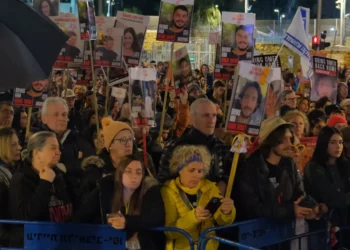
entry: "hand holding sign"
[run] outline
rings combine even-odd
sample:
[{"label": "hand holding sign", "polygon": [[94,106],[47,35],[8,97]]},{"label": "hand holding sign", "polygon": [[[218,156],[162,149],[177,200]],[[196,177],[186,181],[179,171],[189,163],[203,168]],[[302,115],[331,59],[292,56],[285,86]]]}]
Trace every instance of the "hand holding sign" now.
[{"label": "hand holding sign", "polygon": [[226,215],[232,214],[231,213],[234,207],[234,203],[232,199],[230,198],[223,198],[221,201],[222,205],[221,203],[221,212]]}]

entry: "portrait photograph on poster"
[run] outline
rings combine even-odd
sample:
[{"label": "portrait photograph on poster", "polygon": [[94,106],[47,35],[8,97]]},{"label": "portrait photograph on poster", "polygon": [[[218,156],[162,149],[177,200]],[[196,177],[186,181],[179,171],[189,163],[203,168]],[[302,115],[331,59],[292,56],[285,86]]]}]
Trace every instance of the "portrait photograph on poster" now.
[{"label": "portrait photograph on poster", "polygon": [[129,76],[130,80],[129,89],[130,111],[132,119],[132,123],[134,127],[152,127],[156,125],[155,123],[156,97],[156,68],[129,68]]},{"label": "portrait photograph on poster", "polygon": [[247,61],[251,62],[253,57],[254,51],[254,43],[255,21],[255,14],[251,13],[222,12],[222,27],[221,50],[221,64],[227,66],[233,66],[237,65],[239,61]]},{"label": "portrait photograph on poster", "polygon": [[78,0],[78,9],[80,28],[80,35],[82,40],[96,40],[97,36],[96,24],[95,13],[95,9],[93,0]]},{"label": "portrait photograph on poster", "polygon": [[33,0],[33,8],[35,8],[40,13],[45,16],[49,17],[50,16],[59,16],[60,4],[60,0]]},{"label": "portrait photograph on poster", "polygon": [[147,28],[149,21],[149,17],[147,16],[140,15],[119,11],[118,11],[116,19],[115,26],[118,29],[123,30],[122,35],[123,33],[122,54],[126,63],[130,66],[134,66],[139,65],[139,62],[142,50]]},{"label": "portrait photograph on poster", "polygon": [[337,95],[337,71],[338,69],[337,60],[321,57],[313,56],[313,66],[314,72],[312,81],[311,94],[310,100],[316,101],[325,96],[328,97],[331,102],[335,104]]},{"label": "portrait photograph on poster", "polygon": [[236,75],[231,97],[230,107],[226,123],[226,131],[233,133],[244,133],[250,135],[258,135],[260,130],[261,123],[264,119],[265,111],[265,105],[269,84],[274,81],[281,81],[281,72],[280,68],[270,68],[258,66],[244,62],[239,62],[235,74]]},{"label": "portrait photograph on poster", "polygon": [[[79,34],[79,25],[78,18],[74,14],[68,13],[61,13],[60,16],[54,17],[49,18],[69,37],[62,49],[57,59],[57,62],[64,63],[73,63],[82,64],[83,60],[84,50],[84,41],[81,40]],[[55,67],[58,68],[58,66]]]},{"label": "portrait photograph on poster", "polygon": [[175,51],[174,50],[174,54],[173,69],[175,89],[176,94],[178,95],[182,92],[183,88],[189,87],[190,84],[195,80],[193,76],[192,71],[189,55],[186,46],[185,46]]},{"label": "portrait photograph on poster", "polygon": [[162,0],[160,5],[159,20],[157,34],[157,40],[162,41],[172,42],[189,43],[189,41],[191,30],[192,17],[194,5],[194,0],[182,0],[180,5],[178,0]]},{"label": "portrait photograph on poster", "polygon": [[105,34],[102,39],[102,43],[96,45],[94,53],[94,65],[96,66],[113,67],[121,67],[122,63],[122,43],[123,39],[122,35],[123,29],[113,28],[112,29],[108,29],[108,33]]}]

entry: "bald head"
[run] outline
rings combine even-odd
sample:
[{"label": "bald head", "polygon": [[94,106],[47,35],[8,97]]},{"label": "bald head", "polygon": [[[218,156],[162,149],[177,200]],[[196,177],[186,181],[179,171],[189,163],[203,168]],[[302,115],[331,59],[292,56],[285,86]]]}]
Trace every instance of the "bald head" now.
[{"label": "bald head", "polygon": [[201,132],[206,135],[212,135],[214,132],[216,123],[217,111],[215,104],[213,102],[206,98],[200,98],[193,102],[190,108],[190,117],[193,127]]}]

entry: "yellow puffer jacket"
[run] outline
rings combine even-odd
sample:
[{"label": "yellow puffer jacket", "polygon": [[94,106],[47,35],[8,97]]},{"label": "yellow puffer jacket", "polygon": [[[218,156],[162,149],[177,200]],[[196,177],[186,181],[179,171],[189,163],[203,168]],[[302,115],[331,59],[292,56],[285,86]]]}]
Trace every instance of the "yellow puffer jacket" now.
[{"label": "yellow puffer jacket", "polygon": [[[236,215],[235,207],[230,215],[222,214],[220,207],[214,215],[214,216],[204,222],[199,222],[195,216],[195,210],[189,208],[180,196],[179,189],[188,194],[193,195],[197,194],[200,189],[202,194],[198,202],[198,206],[205,207],[213,197],[221,197],[219,190],[214,182],[207,180],[202,180],[196,188],[190,189],[182,186],[178,177],[165,183],[161,189],[161,193],[165,204],[166,220],[165,226],[170,227],[176,227],[185,230],[190,234],[194,241],[198,241],[200,233],[207,229],[215,226],[214,221],[216,222],[216,225],[225,225],[232,224]],[[189,244],[186,238],[181,234],[174,232],[166,232],[167,239],[166,250],[184,250],[189,249]],[[206,248],[208,250],[214,250],[218,248],[218,243],[213,241],[209,241]],[[214,235],[214,231],[213,233],[207,235]]]}]

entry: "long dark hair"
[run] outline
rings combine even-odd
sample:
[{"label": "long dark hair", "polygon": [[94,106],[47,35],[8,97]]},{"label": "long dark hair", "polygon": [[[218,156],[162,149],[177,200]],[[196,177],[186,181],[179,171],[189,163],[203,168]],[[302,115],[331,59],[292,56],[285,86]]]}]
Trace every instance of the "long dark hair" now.
[{"label": "long dark hair", "polygon": [[126,33],[130,33],[132,35],[133,39],[133,41],[132,48],[134,52],[141,52],[141,51],[138,41],[136,33],[134,29],[135,28],[129,27],[125,29],[124,30],[124,37]]},{"label": "long dark hair", "polygon": [[[124,206],[124,202],[123,191],[124,188],[122,180],[124,172],[127,167],[131,162],[136,161],[142,163],[141,158],[137,155],[133,154],[124,157],[120,162],[117,168],[115,176],[114,185],[114,193],[112,203],[112,213],[116,213],[121,210]],[[141,211],[142,199],[141,191],[145,174],[144,174],[140,185],[133,193],[130,199],[129,208],[128,214],[133,215],[139,215]]]},{"label": "long dark hair", "polygon": [[294,143],[294,134],[292,130],[292,126],[288,124],[286,124],[279,127],[272,132],[262,143],[260,147],[260,150],[263,156],[266,158],[268,157],[272,150],[282,143],[286,134],[287,130],[292,133],[292,143]]},{"label": "long dark hair", "polygon": [[[322,128],[318,137],[316,146],[313,155],[310,162],[314,162],[320,165],[325,165],[328,161],[330,156],[328,152],[328,145],[331,138],[334,134],[338,134],[343,138],[342,134],[338,129],[334,127],[330,127],[326,126],[327,127]],[[344,160],[344,158],[343,153],[340,158],[337,159],[337,163]]]}]

